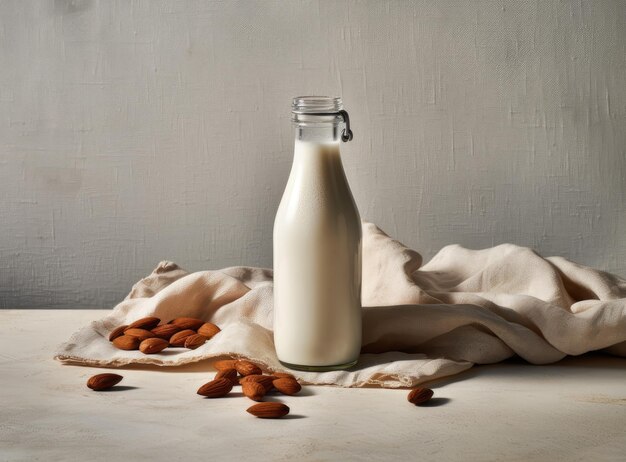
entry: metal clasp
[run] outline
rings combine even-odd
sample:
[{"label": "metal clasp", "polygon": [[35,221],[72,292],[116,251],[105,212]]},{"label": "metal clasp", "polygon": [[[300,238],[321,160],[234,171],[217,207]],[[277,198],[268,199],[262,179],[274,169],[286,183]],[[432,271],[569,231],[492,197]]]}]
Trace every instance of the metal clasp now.
[{"label": "metal clasp", "polygon": [[343,117],[345,125],[345,129],[342,132],[341,138],[343,142],[347,142],[352,140],[353,138],[353,133],[351,129],[350,128],[350,122],[348,112],[344,110],[342,110],[337,113]]}]

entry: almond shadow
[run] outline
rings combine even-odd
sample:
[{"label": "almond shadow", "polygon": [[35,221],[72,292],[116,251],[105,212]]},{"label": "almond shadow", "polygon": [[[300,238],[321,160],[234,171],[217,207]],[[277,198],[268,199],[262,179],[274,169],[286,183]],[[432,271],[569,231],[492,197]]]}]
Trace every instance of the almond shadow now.
[{"label": "almond shadow", "polygon": [[234,398],[241,398],[246,396],[243,393],[239,392],[231,392],[223,396],[217,397],[206,397],[201,395],[204,399],[209,400],[225,399]]},{"label": "almond shadow", "polygon": [[440,397],[435,397],[433,398],[432,398],[428,401],[424,403],[417,406],[418,407],[426,408],[427,407],[437,407],[445,405],[452,401],[450,398]]},{"label": "almond shadow", "polygon": [[120,386],[115,386],[109,389],[105,390],[101,390],[100,392],[108,392],[106,393],[113,392],[118,392],[138,389],[141,387],[131,386],[127,386],[124,385]]}]

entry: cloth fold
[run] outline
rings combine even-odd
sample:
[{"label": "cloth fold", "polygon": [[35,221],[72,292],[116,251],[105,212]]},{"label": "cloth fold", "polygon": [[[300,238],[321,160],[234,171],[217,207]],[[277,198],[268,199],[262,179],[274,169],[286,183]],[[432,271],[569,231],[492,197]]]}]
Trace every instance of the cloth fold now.
[{"label": "cloth fold", "polygon": [[[626,281],[614,275],[579,265],[560,257],[543,258],[530,249],[508,244],[482,250],[471,250],[455,245],[445,247],[425,265],[419,253],[401,244],[370,223],[363,223],[363,347],[358,365],[351,370],[320,373],[294,372],[305,383],[362,386],[406,387],[458,373],[476,364],[494,363],[516,355],[533,364],[553,363],[566,356],[599,350],[626,357]],[[217,271],[186,272],[174,263],[164,261],[151,274],[134,285],[128,296],[105,317],[76,332],[67,343],[60,346],[54,358],[67,363],[114,367],[137,363],[173,366],[224,356],[249,358],[274,371],[285,371],[275,356],[272,332],[272,270],[258,268],[232,267]],[[145,316],[156,316],[165,321],[182,316],[197,317],[217,324],[223,331],[197,350],[169,349],[157,355],[145,355],[137,351],[118,351],[108,340],[109,331]]]}]

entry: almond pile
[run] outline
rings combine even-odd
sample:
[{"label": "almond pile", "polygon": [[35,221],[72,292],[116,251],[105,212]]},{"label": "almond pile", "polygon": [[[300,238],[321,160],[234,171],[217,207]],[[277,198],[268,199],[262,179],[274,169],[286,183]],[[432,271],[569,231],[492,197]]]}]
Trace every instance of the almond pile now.
[{"label": "almond pile", "polygon": [[287,395],[295,395],[301,390],[301,386],[293,375],[284,373],[264,374],[259,366],[247,360],[223,360],[215,362],[214,366],[218,371],[213,380],[201,386],[197,391],[199,395],[209,398],[218,398],[223,397],[230,393],[234,386],[240,385],[243,394],[250,399],[259,403],[248,408],[247,412],[259,418],[274,419],[283,417],[289,413],[290,408],[281,402],[263,401],[266,395],[275,391]]},{"label": "almond pile", "polygon": [[[300,392],[301,386],[292,374],[284,373],[264,374],[259,366],[249,360],[218,360],[214,365],[217,371],[213,380],[203,385],[198,389],[197,394],[209,398],[220,398],[230,393],[234,386],[240,386],[243,394],[257,403],[246,410],[257,418],[274,419],[283,417],[289,413],[290,408],[281,402],[263,401],[268,394],[276,392],[290,396]],[[115,347],[124,350],[138,350],[145,354],[156,354],[169,347],[181,347],[189,349],[197,349],[221,331],[215,324],[195,318],[181,317],[162,324],[158,317],[144,317],[130,324],[120,326],[111,331],[109,339]],[[106,373],[93,376],[88,380],[87,386],[95,391],[109,390],[123,379],[121,375]],[[433,397],[432,389],[416,387],[411,390],[407,398],[409,402],[417,406],[424,404]]]},{"label": "almond pile", "polygon": [[181,347],[189,349],[195,349],[201,346],[207,341],[220,332],[220,328],[214,324],[196,318],[180,317],[166,323],[162,324],[160,319],[156,317],[144,317],[130,324],[117,327],[109,334],[109,339],[117,349],[128,350],[138,350],[145,354],[153,354],[158,353],[169,347]]}]

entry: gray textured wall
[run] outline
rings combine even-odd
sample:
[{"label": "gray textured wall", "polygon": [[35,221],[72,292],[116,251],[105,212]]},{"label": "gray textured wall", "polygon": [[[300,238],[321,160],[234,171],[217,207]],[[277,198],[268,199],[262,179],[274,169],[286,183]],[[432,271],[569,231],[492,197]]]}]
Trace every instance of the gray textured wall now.
[{"label": "gray textured wall", "polygon": [[270,266],[273,216],[289,172],[293,138],[289,117],[290,97],[301,94],[342,95],[354,121],[355,141],[343,146],[346,170],[363,217],[375,222],[428,257],[449,242],[476,248],[507,242],[531,246],[546,255],[558,254],[624,275],[626,271],[626,3],[618,1],[443,1],[299,2],[21,1],[0,1],[0,307],[108,307],[124,296],[133,282],[144,275],[161,259],[171,259],[192,270],[238,265]]}]

